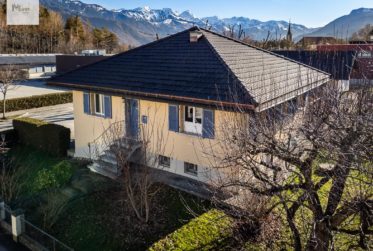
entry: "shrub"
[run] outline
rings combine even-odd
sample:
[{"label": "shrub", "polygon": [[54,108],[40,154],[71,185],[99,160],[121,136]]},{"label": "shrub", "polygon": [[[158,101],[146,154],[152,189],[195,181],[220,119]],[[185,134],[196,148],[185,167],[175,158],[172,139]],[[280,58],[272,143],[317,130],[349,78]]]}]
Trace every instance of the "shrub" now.
[{"label": "shrub", "polygon": [[[71,103],[73,99],[72,97],[72,93],[70,92],[63,92],[65,93],[60,93],[41,95],[34,96],[21,98],[10,99],[6,101],[6,112],[16,111],[42,107],[68,103]],[[0,112],[4,111],[2,106],[0,106],[0,107]]]},{"label": "shrub", "polygon": [[215,250],[220,247],[226,245],[226,241],[232,237],[233,223],[233,219],[226,215],[224,212],[214,209],[190,221],[190,222],[174,232],[170,234],[163,239],[154,244],[149,250],[151,251],[172,250]]},{"label": "shrub", "polygon": [[63,161],[49,169],[43,169],[38,172],[35,182],[35,190],[38,191],[53,188],[59,188],[65,184],[71,179],[73,172],[71,165],[68,161]]},{"label": "shrub", "polygon": [[11,148],[15,145],[16,145],[17,141],[18,141],[18,137],[15,131],[16,130],[11,129],[9,130],[8,130],[0,132],[0,139],[2,142],[2,137],[6,137],[3,139],[5,139],[6,147]]},{"label": "shrub", "polygon": [[30,146],[37,149],[44,151],[54,156],[63,157],[67,155],[67,151],[70,145],[70,129],[64,127],[59,125],[47,123],[47,122],[35,119],[29,118],[18,118],[13,120],[13,124],[14,128],[17,133],[19,141],[22,145]]}]

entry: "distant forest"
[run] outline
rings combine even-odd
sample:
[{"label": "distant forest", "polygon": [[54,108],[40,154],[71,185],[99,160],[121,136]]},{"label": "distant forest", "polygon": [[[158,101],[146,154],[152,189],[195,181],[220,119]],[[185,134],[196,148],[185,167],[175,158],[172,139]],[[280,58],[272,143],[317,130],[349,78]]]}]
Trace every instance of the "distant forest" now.
[{"label": "distant forest", "polygon": [[120,44],[117,35],[105,28],[95,28],[84,22],[79,16],[73,16],[64,20],[59,13],[40,7],[40,26],[6,26],[6,7],[4,3],[0,9],[0,53],[72,53],[79,52],[86,49],[106,49],[108,53],[116,53],[122,51],[127,50],[129,46]]}]

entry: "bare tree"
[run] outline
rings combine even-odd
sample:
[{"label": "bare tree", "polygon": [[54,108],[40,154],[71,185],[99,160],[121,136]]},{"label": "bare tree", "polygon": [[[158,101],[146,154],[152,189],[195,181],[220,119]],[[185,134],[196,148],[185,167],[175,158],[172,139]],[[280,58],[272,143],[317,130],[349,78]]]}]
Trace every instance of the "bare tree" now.
[{"label": "bare tree", "polygon": [[[367,249],[371,243],[373,216],[373,94],[371,89],[358,90],[350,93],[340,93],[335,87],[328,85],[315,91],[307,97],[306,106],[293,115],[294,110],[298,105],[294,101],[259,114],[247,113],[237,110],[242,116],[229,117],[224,125],[224,136],[220,144],[224,154],[222,161],[216,168],[236,170],[220,182],[219,189],[234,191],[233,196],[229,202],[244,211],[250,211],[252,206],[241,202],[249,202],[254,197],[268,198],[271,202],[262,213],[266,215],[274,214],[280,215],[290,232],[292,240],[287,243],[297,250],[338,250],[337,237],[343,234],[349,248],[360,248]],[[298,104],[303,102],[299,97]]]},{"label": "bare tree", "polygon": [[9,150],[6,143],[5,134],[1,134],[0,145],[0,157],[1,161],[0,172],[0,196],[4,198],[7,203],[17,198],[21,189],[23,185],[20,180],[21,177],[24,173],[24,168],[15,166],[9,158],[8,159],[7,153]]},{"label": "bare tree", "polygon": [[[246,38],[246,34],[241,24],[239,24],[237,29],[236,30],[236,25],[228,25],[228,30],[224,30],[223,32],[223,36],[224,35],[231,38],[239,40],[244,40]],[[207,22],[206,25],[207,27]]]},{"label": "bare tree", "polygon": [[142,124],[140,130],[140,135],[134,137],[123,130],[125,127],[125,122],[121,121],[113,124],[103,135],[101,143],[103,149],[110,149],[110,151],[115,157],[117,163],[117,167],[121,172],[121,176],[120,181],[127,198],[137,218],[142,222],[146,223],[149,221],[151,214],[152,200],[162,188],[160,184],[161,180],[154,168],[159,166],[159,155],[165,155],[166,147],[166,143],[168,139],[168,130],[165,130],[166,126],[166,119],[162,120],[162,115],[159,111],[160,107],[156,107],[151,111],[155,112],[146,115],[148,121],[146,124]]},{"label": "bare tree", "polygon": [[0,92],[2,93],[3,97],[3,119],[7,118],[6,117],[6,100],[8,92],[8,91],[13,90],[16,88],[18,83],[26,78],[26,74],[24,70],[18,68],[18,67],[11,65],[7,65],[0,69]]}]

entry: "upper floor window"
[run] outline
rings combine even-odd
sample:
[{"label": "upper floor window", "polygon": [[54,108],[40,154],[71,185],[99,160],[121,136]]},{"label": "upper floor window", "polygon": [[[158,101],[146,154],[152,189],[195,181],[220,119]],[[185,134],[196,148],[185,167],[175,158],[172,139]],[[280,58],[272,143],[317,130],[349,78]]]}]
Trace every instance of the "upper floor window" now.
[{"label": "upper floor window", "polygon": [[83,96],[83,102],[84,112],[85,114],[101,116],[107,118],[112,118],[112,103],[111,96],[95,93],[84,93]]},{"label": "upper floor window", "polygon": [[94,110],[95,114],[100,115],[104,115],[104,95],[100,94],[96,94],[92,95],[94,96],[93,103],[94,101]]},{"label": "upper floor window", "polygon": [[192,134],[202,135],[202,120],[203,112],[202,108],[200,108],[189,106],[185,106],[184,111],[184,131],[188,133],[194,133]]},{"label": "upper floor window", "polygon": [[182,132],[189,133],[202,136],[204,138],[208,138],[213,139],[215,136],[215,122],[214,111],[209,109],[205,109],[197,107],[191,106],[181,106],[170,103],[168,112],[169,120],[169,130],[175,132]]}]

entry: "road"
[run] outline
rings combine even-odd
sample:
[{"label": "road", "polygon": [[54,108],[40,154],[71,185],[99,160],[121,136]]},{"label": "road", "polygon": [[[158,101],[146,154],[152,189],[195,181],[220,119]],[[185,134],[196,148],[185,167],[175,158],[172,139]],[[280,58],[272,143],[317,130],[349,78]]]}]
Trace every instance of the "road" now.
[{"label": "road", "polygon": [[[32,96],[37,95],[43,95],[48,94],[59,93],[67,91],[67,90],[60,88],[46,85],[46,80],[41,79],[39,80],[27,80],[20,83],[10,88],[7,94],[7,99],[19,98]],[[3,100],[3,96],[1,94],[0,96],[0,100]]]},{"label": "road", "polygon": [[0,251],[27,251],[28,249],[23,246],[19,244],[15,243],[9,235],[5,235],[2,231],[1,229],[0,232]]},{"label": "road", "polygon": [[[37,108],[28,110],[13,112],[7,113],[7,117],[11,118],[18,117],[29,117],[37,119],[44,120],[49,122],[54,123],[70,128],[71,132],[71,138],[73,139],[75,138],[74,133],[74,125],[73,106],[74,105],[71,103],[53,106]],[[13,128],[11,119],[4,121],[0,121],[0,132],[8,130]]]}]

